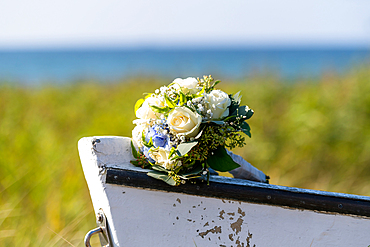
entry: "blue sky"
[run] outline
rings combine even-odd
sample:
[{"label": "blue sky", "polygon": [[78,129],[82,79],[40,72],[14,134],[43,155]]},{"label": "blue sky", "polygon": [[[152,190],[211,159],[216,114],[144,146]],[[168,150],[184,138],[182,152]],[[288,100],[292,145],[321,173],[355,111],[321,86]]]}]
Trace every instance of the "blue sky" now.
[{"label": "blue sky", "polygon": [[260,0],[256,1],[242,0],[188,0],[184,1],[166,0],[147,1],[143,0],[78,0],[3,0],[0,4],[0,48],[16,48],[113,46],[134,47],[209,46],[359,46],[370,47],[370,1],[366,0]]}]

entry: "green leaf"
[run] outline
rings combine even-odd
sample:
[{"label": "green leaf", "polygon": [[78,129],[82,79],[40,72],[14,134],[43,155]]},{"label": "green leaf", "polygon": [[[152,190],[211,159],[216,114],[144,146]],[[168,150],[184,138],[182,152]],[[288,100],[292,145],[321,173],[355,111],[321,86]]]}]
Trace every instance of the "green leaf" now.
[{"label": "green leaf", "polygon": [[166,113],[168,112],[170,108],[167,106],[163,107],[153,106],[155,105],[150,105],[150,107],[151,107],[153,111],[160,113]]},{"label": "green leaf", "polygon": [[142,138],[142,142],[145,143],[146,143],[144,131],[143,130],[141,134]]},{"label": "green leaf", "polygon": [[224,172],[232,170],[237,168],[241,166],[239,165],[233,161],[231,157],[227,154],[225,147],[221,146],[218,146],[216,150],[213,151],[213,155],[209,156],[207,160],[208,165],[214,170]]},{"label": "green leaf", "polygon": [[243,116],[243,119],[246,120],[250,118],[251,118],[254,113],[254,111],[247,106],[241,106],[237,108],[231,115],[239,116]]},{"label": "green leaf", "polygon": [[147,175],[156,179],[162,180],[163,181],[172,186],[176,186],[177,184],[175,180],[166,174],[162,172],[156,171],[151,171],[147,173]]},{"label": "green leaf", "polygon": [[202,97],[205,91],[205,87],[203,86],[201,90],[202,91],[200,91],[194,95],[197,97]]},{"label": "green leaf", "polygon": [[196,178],[201,177],[201,174],[195,174],[193,175],[184,176],[182,175],[178,175],[181,179],[188,180]]},{"label": "green leaf", "polygon": [[149,141],[150,142],[146,142],[146,138],[145,137],[144,132],[142,132],[142,139],[143,145],[149,148],[153,147],[153,145],[152,136]]},{"label": "green leaf", "polygon": [[197,177],[201,175],[200,173],[202,172],[203,168],[201,164],[199,162],[198,164],[194,166],[191,170],[183,174],[179,174],[180,177],[185,179],[189,179],[190,177],[194,178],[192,177]]},{"label": "green leaf", "polygon": [[[208,93],[214,90],[215,86],[219,83],[220,83],[219,79],[218,81],[215,81],[213,85],[206,89],[206,93]],[[211,82],[213,79],[210,81]]]},{"label": "green leaf", "polygon": [[226,123],[223,121],[207,121],[213,123],[220,125],[222,125]]},{"label": "green leaf", "polygon": [[177,155],[176,155],[173,157],[169,156],[171,157],[170,160],[175,160],[179,158],[181,158],[181,156]]},{"label": "green leaf", "polygon": [[244,122],[241,124],[241,126],[243,133],[244,133],[250,137],[251,137],[251,133],[250,132],[251,129],[248,123]]},{"label": "green leaf", "polygon": [[[176,106],[175,102],[171,100],[165,93],[164,97],[166,102],[168,106],[168,107],[173,108],[177,107]],[[174,100],[176,101],[178,99]]]},{"label": "green leaf", "polygon": [[213,88],[222,81],[217,80],[217,82],[216,80],[213,86],[212,85]]},{"label": "green leaf", "polygon": [[231,113],[229,117],[225,118],[224,121],[231,122],[235,121],[238,116],[241,120],[246,120],[250,118],[251,118],[254,113],[254,111],[247,106],[240,106]]},{"label": "green leaf", "polygon": [[179,92],[180,96],[180,106],[184,105],[186,102],[186,95],[182,92],[181,91]]},{"label": "green leaf", "polygon": [[158,165],[154,165],[153,164],[152,169],[155,170],[163,172],[167,172],[165,173],[169,172],[163,167]]},{"label": "green leaf", "polygon": [[133,146],[133,142],[131,140],[131,145],[132,153],[135,159],[136,157],[136,160],[139,156],[137,151],[134,145]]},{"label": "green leaf", "polygon": [[173,146],[171,149],[168,157],[171,158],[175,153],[176,155],[176,150]]},{"label": "green leaf", "polygon": [[223,120],[224,122],[228,122],[232,121],[236,119],[236,116],[229,116],[224,119]]},{"label": "green leaf", "polygon": [[218,80],[216,81],[215,81],[213,85],[209,88],[208,93],[211,91],[213,91],[216,85],[220,83],[220,81]]},{"label": "green leaf", "polygon": [[144,142],[143,141],[143,145],[149,148],[153,147],[153,145],[149,145],[148,143]]},{"label": "green leaf", "polygon": [[241,103],[236,102],[233,97],[234,96],[230,94],[229,97],[231,99],[231,103],[229,107],[229,116],[232,116],[233,114],[236,110],[237,109],[239,108],[240,104]]},{"label": "green leaf", "polygon": [[139,166],[139,161],[135,160],[131,160],[130,163],[136,166]]},{"label": "green leaf", "polygon": [[137,111],[142,105],[145,100],[144,99],[140,99],[136,101],[134,109],[136,114]]},{"label": "green leaf", "polygon": [[198,144],[198,141],[189,141],[191,142],[180,143],[182,144],[178,145],[177,149],[179,157],[180,156],[182,156],[188,153],[194,146]]},{"label": "green leaf", "polygon": [[243,122],[241,125],[241,128],[246,130],[250,131],[251,129],[248,123],[247,122]]},{"label": "green leaf", "polygon": [[243,132],[244,133],[251,138],[251,135],[250,131],[242,129],[244,130],[242,130]]}]

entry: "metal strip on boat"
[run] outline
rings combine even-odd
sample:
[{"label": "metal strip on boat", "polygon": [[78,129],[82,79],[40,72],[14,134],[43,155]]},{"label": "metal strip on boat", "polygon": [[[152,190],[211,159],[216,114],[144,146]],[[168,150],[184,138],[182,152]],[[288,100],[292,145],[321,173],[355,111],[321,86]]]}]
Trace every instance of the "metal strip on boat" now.
[{"label": "metal strip on boat", "polygon": [[147,189],[151,189],[169,192],[182,193],[193,195],[218,198],[273,205],[333,213],[348,214],[370,217],[370,197],[320,191],[295,188],[265,184],[239,179],[228,178],[216,176],[211,176],[210,184],[201,179],[197,179],[192,184],[191,182],[178,186],[170,186],[161,181],[152,178],[148,176],[143,172],[121,169],[108,169],[106,176],[106,183]]}]

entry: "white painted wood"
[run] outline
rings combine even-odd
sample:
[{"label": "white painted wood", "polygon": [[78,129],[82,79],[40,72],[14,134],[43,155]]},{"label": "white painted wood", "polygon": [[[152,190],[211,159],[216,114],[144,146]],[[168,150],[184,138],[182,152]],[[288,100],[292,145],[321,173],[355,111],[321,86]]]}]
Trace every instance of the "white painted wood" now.
[{"label": "white painted wood", "polygon": [[[307,210],[302,210],[214,198],[136,188],[110,184],[105,183],[104,167],[110,167],[143,171],[133,166],[129,162],[132,158],[129,138],[121,137],[90,137],[79,140],[79,149],[82,165],[89,188],[94,208],[96,213],[101,207],[106,214],[114,246],[196,246],[200,247],[211,246],[255,246],[259,247],[274,246],[370,246],[370,220],[365,217],[323,213]],[[100,140],[99,144],[93,140]]]}]

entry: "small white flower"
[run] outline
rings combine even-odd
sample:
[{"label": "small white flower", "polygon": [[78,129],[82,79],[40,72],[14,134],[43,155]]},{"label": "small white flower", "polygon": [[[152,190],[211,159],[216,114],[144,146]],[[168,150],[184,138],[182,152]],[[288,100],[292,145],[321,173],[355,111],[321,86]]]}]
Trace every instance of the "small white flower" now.
[{"label": "small white flower", "polygon": [[165,86],[161,86],[163,87],[160,87],[160,90],[162,94],[166,94],[164,93],[169,89]]},{"label": "small white flower", "polygon": [[161,147],[158,148],[149,150],[149,154],[152,159],[156,161],[156,164],[160,165],[166,169],[168,170],[172,170],[176,164],[176,161],[170,159],[169,156],[170,151],[165,149]]},{"label": "small white flower", "polygon": [[185,142],[185,136],[184,135],[180,135],[179,137],[180,141]]},{"label": "small white flower", "polygon": [[142,135],[144,132],[144,136],[147,132],[148,126],[144,123],[138,123],[134,128],[132,131],[132,139],[134,143],[139,148],[141,148],[143,146],[142,139]]},{"label": "small white flower", "polygon": [[229,108],[227,108],[231,105],[231,101],[228,95],[224,92],[220,90],[214,90],[207,94],[208,107],[212,112],[213,114],[212,119],[221,119],[227,117],[229,114]]},{"label": "small white flower", "polygon": [[193,94],[198,92],[199,91],[197,78],[189,77],[185,79],[179,78],[177,78],[173,81],[174,85],[173,85],[178,91],[179,87],[185,94],[187,93],[191,93]]},{"label": "small white flower", "polygon": [[145,99],[144,103],[142,105],[136,112],[136,116],[137,118],[146,119],[156,119],[159,117],[159,113],[153,111],[151,107],[152,106],[162,107],[165,106],[165,102],[164,98],[156,96],[152,96],[154,97],[149,97]]},{"label": "small white flower", "polygon": [[209,109],[208,111],[207,109],[206,117],[210,119],[212,119],[213,115],[212,111]]},{"label": "small white flower", "polygon": [[202,101],[203,97],[196,97],[198,98],[193,98],[192,101],[194,104],[200,103]]},{"label": "small white flower", "polygon": [[156,94],[159,94],[159,90],[157,88],[155,91]]},{"label": "small white flower", "polygon": [[203,111],[204,109],[203,105],[199,104],[198,103],[198,107],[199,111]]}]

